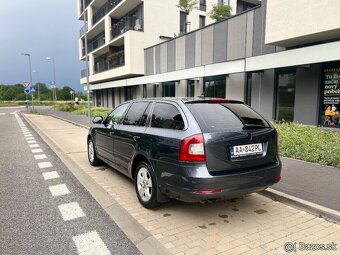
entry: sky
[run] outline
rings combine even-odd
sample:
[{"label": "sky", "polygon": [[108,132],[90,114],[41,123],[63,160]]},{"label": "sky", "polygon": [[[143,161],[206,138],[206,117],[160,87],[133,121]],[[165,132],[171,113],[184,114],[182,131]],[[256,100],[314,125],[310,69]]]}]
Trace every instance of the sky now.
[{"label": "sky", "polygon": [[53,66],[51,61],[46,60],[46,56],[54,58],[55,64],[55,78],[57,87],[69,86],[78,91],[83,91],[82,87],[79,82],[81,69],[85,69],[85,63],[79,61],[78,43],[79,31],[83,23],[77,19],[77,0],[0,0],[0,84],[4,84],[8,85],[30,81],[29,70],[29,62],[27,56],[22,56],[21,53],[29,53],[31,56],[32,70],[37,70],[39,74],[33,72],[32,76],[33,84],[35,84],[39,75],[39,81],[49,85],[53,78]]}]

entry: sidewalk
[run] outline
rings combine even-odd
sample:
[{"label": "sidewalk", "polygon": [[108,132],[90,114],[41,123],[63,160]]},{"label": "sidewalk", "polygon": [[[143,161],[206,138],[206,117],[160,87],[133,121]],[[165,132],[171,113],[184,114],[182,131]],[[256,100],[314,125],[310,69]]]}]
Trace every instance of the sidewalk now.
[{"label": "sidewalk", "polygon": [[[333,242],[340,245],[340,226],[310,214],[272,200],[264,196],[254,193],[238,199],[203,205],[171,201],[154,210],[149,210],[142,207],[137,199],[132,181],[108,166],[91,167],[87,160],[86,143],[87,130],[61,120],[48,116],[28,114],[24,117],[43,137],[74,174],[136,245],[145,254],[267,254],[286,254],[288,249],[296,242],[327,244]],[[336,254],[337,251],[329,251],[328,254]],[[98,201],[98,192],[103,199]],[[308,250],[300,254],[309,254]]]},{"label": "sidewalk", "polygon": [[[324,166],[299,160],[282,157],[281,159],[283,164],[282,173],[282,180],[271,188],[273,189],[304,200],[329,208],[340,212],[340,169],[331,167]],[[89,122],[87,117],[83,115],[76,115],[65,112],[55,112],[51,111],[46,113],[53,116],[67,120],[89,127]]]}]

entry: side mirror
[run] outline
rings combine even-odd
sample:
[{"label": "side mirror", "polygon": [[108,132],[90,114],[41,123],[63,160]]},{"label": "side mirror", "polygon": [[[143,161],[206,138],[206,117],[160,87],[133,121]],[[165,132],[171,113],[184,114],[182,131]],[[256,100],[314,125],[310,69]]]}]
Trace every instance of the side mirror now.
[{"label": "side mirror", "polygon": [[99,117],[94,117],[92,121],[93,124],[102,124],[103,120],[103,117],[101,116],[97,116]]}]

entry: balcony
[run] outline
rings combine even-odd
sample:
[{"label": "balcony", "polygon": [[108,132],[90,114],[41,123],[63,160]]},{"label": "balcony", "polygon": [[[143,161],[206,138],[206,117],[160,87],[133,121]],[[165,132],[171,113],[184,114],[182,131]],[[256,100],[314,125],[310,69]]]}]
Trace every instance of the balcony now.
[{"label": "balcony", "polygon": [[83,1],[81,1],[81,7],[80,5],[81,11],[80,10],[81,14],[88,6],[91,2],[93,0],[85,0],[85,8],[83,5]]},{"label": "balcony", "polygon": [[95,62],[94,68],[94,72],[95,74],[120,67],[125,65],[125,54],[124,50],[123,50],[116,52],[104,59],[99,61]]},{"label": "balcony", "polygon": [[81,37],[86,33],[88,28],[86,23],[80,30],[80,37]]},{"label": "balcony", "polygon": [[141,31],[143,31],[143,19],[134,17],[127,16],[112,24],[111,31],[111,39],[114,39],[119,36],[130,30]]},{"label": "balcony", "polygon": [[123,0],[110,0],[107,2],[93,14],[92,23],[94,25],[108,13],[122,1]]},{"label": "balcony", "polygon": [[90,41],[89,40],[88,47],[88,51],[89,53],[102,46],[105,44],[105,33],[103,32],[100,34]]}]

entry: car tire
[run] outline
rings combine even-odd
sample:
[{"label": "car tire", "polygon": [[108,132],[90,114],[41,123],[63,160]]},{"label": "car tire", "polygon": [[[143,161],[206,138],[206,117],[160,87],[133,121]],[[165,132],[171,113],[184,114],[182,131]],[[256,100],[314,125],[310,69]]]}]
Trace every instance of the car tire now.
[{"label": "car tire", "polygon": [[137,196],[139,201],[143,206],[144,207],[148,209],[156,208],[156,207],[160,205],[157,199],[157,191],[158,191],[156,178],[150,166],[147,162],[140,162],[137,167],[135,177],[135,188]]},{"label": "car tire", "polygon": [[94,144],[92,138],[89,138],[88,141],[87,151],[89,163],[93,166],[97,166],[101,164],[101,162],[97,157],[97,156]]}]

